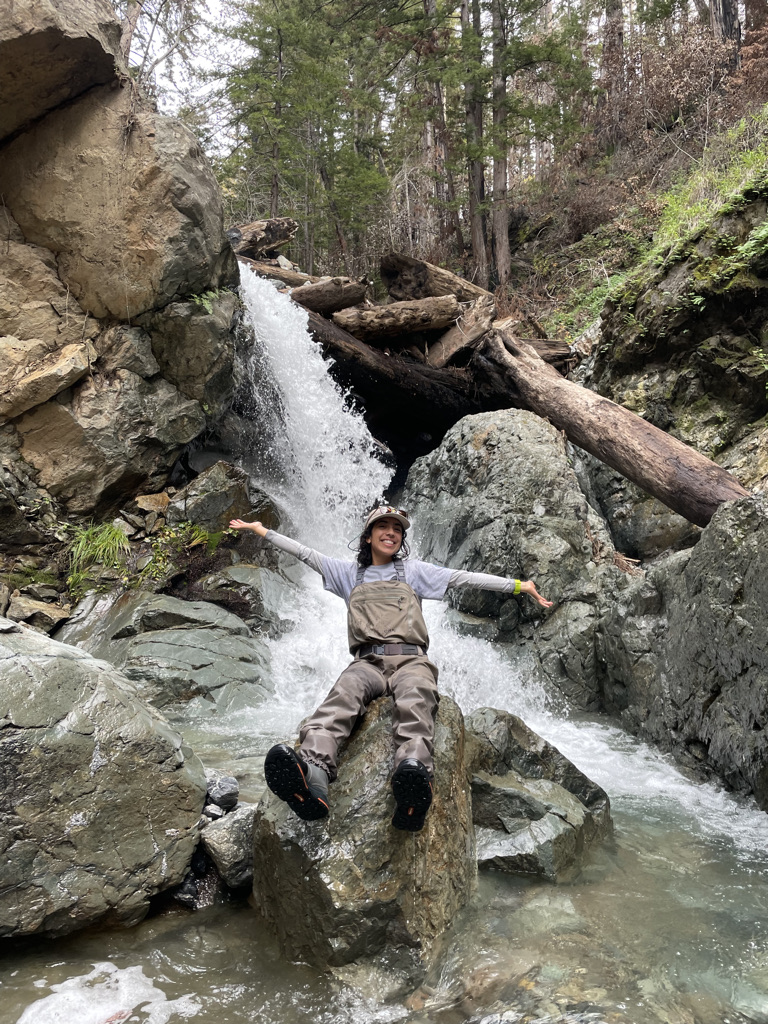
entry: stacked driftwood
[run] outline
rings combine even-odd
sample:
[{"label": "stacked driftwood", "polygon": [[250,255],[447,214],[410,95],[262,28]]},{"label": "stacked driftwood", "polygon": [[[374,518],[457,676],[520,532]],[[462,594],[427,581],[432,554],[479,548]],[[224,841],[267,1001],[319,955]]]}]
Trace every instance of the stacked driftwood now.
[{"label": "stacked driftwood", "polygon": [[369,282],[340,277],[320,278],[302,274],[274,250],[292,237],[299,225],[282,218],[282,229],[273,222],[257,222],[239,229],[238,256],[262,275],[280,281],[291,289],[291,297],[309,310],[309,330],[333,360],[335,377],[362,401],[371,430],[406,462],[434,446],[449,427],[465,414],[513,406],[529,409],[550,420],[576,444],[607,463],[692,522],[704,526],[721,503],[748,494],[737,481],[716,464],[633,413],[565,378],[577,358],[567,345],[547,339],[536,323],[497,319],[494,296],[451,272],[405,255],[390,252],[381,260],[381,277],[389,293],[389,302],[374,304],[367,296]]}]

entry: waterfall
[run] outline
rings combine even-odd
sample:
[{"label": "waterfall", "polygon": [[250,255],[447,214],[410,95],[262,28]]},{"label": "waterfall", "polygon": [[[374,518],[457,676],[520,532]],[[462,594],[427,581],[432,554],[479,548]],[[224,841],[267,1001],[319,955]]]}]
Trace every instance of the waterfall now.
[{"label": "waterfall", "polygon": [[[254,369],[266,397],[255,399],[260,408],[276,398],[282,415],[271,423],[270,457],[282,467],[278,496],[295,529],[296,539],[336,557],[354,557],[347,544],[359,535],[362,512],[384,491],[390,476],[363,421],[330,378],[318,345],[308,336],[306,313],[249,270],[243,269],[243,296],[257,339]],[[449,625],[443,604],[425,601],[425,615],[432,639],[431,654],[440,670],[440,689],[455,698],[465,713],[485,705],[516,713],[608,791],[615,808],[665,821],[684,821],[686,830],[716,842],[729,842],[750,856],[764,849],[768,835],[768,819],[750,803],[738,800],[715,785],[701,785],[686,778],[669,758],[601,720],[566,718],[549,710],[545,690],[529,683],[506,663],[502,650],[487,641],[458,635]],[[303,587],[285,611],[297,624],[293,632],[271,643],[276,689],[275,701],[255,715],[250,726],[265,735],[292,737],[300,721],[322,698],[349,659],[345,641],[345,607],[339,599],[323,591],[319,577],[307,569]]]}]

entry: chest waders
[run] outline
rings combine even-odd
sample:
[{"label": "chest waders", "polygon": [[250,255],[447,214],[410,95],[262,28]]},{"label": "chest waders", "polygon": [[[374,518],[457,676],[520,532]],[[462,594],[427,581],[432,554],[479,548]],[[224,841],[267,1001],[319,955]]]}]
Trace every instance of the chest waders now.
[{"label": "chest waders", "polygon": [[437,688],[438,670],[426,656],[429,639],[418,596],[406,582],[401,559],[395,559],[393,564],[397,579],[364,583],[365,567],[359,567],[350,599],[348,617],[348,636],[350,649],[356,659],[344,670],[323,702],[300,730],[300,753],[304,759],[325,769],[332,781],[336,778],[338,747],[346,739],[371,701],[386,694],[393,697],[393,735],[395,750],[394,768],[405,758],[417,759],[433,774],[434,717],[439,699]]}]

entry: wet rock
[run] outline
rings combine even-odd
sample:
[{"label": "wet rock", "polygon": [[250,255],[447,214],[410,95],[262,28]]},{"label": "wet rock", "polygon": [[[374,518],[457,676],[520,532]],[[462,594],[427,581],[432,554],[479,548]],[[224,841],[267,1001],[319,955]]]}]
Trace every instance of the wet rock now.
[{"label": "wet rock", "polygon": [[59,594],[55,587],[39,584],[32,583],[25,586],[20,589],[21,595],[27,595],[39,601],[51,602],[58,599]]},{"label": "wet rock", "polygon": [[612,828],[608,798],[604,791],[585,776],[555,748],[533,732],[517,717],[505,712],[485,708],[477,710],[467,720],[467,764],[472,782],[472,812],[477,831],[477,851],[479,864],[521,873],[532,874],[557,882],[570,879],[580,870],[589,847],[609,834]]},{"label": "wet rock", "polygon": [[235,777],[213,770],[206,770],[207,794],[211,801],[226,811],[234,808],[237,803],[239,794],[239,784]]},{"label": "wet rock", "polygon": [[415,529],[422,556],[435,563],[512,578],[533,579],[540,591],[557,606],[545,615],[533,600],[466,588],[451,594],[451,601],[459,610],[476,615],[499,617],[499,638],[514,641],[513,655],[527,664],[533,661],[541,678],[559,687],[580,707],[598,707],[600,698],[595,676],[594,649],[596,624],[595,607],[599,591],[612,588],[619,573],[613,564],[614,548],[604,521],[587,502],[571,465],[563,436],[536,415],[516,409],[465,417],[447,433],[438,449],[413,464],[406,486],[406,504],[415,508]]},{"label": "wet rock", "polygon": [[46,633],[52,632],[56,627],[69,618],[70,612],[70,606],[62,607],[43,601],[21,595],[11,598],[6,614],[9,619],[18,622],[26,622],[36,629]]},{"label": "wet rock", "polygon": [[97,87],[40,121],[5,148],[0,174],[0,191],[28,242],[57,252],[59,277],[83,309],[98,318],[110,316],[127,320],[171,302],[178,297],[217,288],[234,280],[237,262],[223,231],[223,212],[216,180],[193,135],[179,123],[135,102],[134,89],[128,84],[117,87]]},{"label": "wet rock", "polygon": [[254,822],[257,805],[241,804],[219,820],[211,823],[202,832],[201,843],[205,851],[213,861],[220,876],[230,888],[241,888],[252,884],[253,877]]},{"label": "wet rock", "polygon": [[208,803],[203,809],[203,815],[208,818],[215,821],[220,819],[227,813],[220,806],[214,803]]},{"label": "wet rock", "polygon": [[215,605],[202,602],[187,602],[164,595],[141,592],[129,592],[121,595],[91,595],[83,600],[57,638],[80,647],[118,667],[138,685],[142,696],[159,706],[200,695],[209,696],[222,706],[229,707],[241,697],[252,706],[271,693],[267,651],[263,643],[251,637],[249,629],[240,619]]},{"label": "wet rock", "polygon": [[259,804],[254,826],[254,905],[271,923],[289,954],[319,964],[340,965],[379,953],[388,946],[415,947],[428,959],[434,944],[472,892],[476,869],[469,791],[463,760],[464,733],[461,713],[453,701],[443,695],[436,720],[435,765],[435,799],[421,834],[402,833],[390,827],[394,804],[389,783],[393,765],[390,700],[385,699],[374,702],[340,758],[339,777],[330,790],[331,815],[316,823],[304,823],[271,793]]},{"label": "wet rock", "polygon": [[646,579],[628,584],[616,605],[607,607],[603,618],[601,662],[605,677],[605,696],[607,708],[621,715],[622,724],[689,762],[710,768],[739,792],[753,793],[761,807],[768,809],[768,528],[768,497],[760,494],[721,506],[694,549],[665,559],[651,568]]},{"label": "wet rock", "polygon": [[279,635],[291,624],[278,614],[286,588],[286,579],[276,572],[257,565],[239,563],[203,577],[195,585],[194,590],[204,599],[224,605],[239,614],[253,630],[267,632],[271,636]]},{"label": "wet rock", "polygon": [[169,524],[190,521],[211,532],[218,532],[227,528],[231,519],[248,515],[251,510],[247,475],[235,466],[220,461],[204,471],[189,484],[174,495],[166,510],[166,517]]},{"label": "wet rock", "polygon": [[202,764],[182,748],[181,739],[157,713],[140,701],[132,684],[115,669],[81,651],[4,620],[0,621],[0,778],[0,850],[4,864],[0,886],[0,935],[63,934],[93,923],[132,925],[143,918],[152,895],[183,880],[198,839],[197,822],[206,792]]},{"label": "wet rock", "polygon": [[112,5],[105,0],[92,0],[86,5],[70,0],[35,2],[31,0],[17,0],[4,11],[0,32],[0,140],[95,85],[113,81],[119,52],[120,31]]}]

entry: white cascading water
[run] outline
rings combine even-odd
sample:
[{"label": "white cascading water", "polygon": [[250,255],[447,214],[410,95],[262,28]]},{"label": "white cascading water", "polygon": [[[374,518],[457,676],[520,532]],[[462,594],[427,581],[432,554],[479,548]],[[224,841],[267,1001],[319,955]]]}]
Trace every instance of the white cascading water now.
[{"label": "white cascading water", "polygon": [[[243,296],[260,344],[260,373],[266,372],[279,393],[285,437],[277,440],[284,450],[285,481],[279,495],[294,525],[296,539],[335,557],[353,557],[347,542],[359,535],[361,513],[385,490],[390,474],[376,456],[377,449],[360,415],[350,410],[340,389],[331,380],[317,344],[308,336],[305,313],[249,270],[243,270]],[[485,641],[458,635],[448,624],[442,605],[427,601],[425,612],[432,639],[433,656],[440,669],[440,688],[457,700],[465,714],[480,706],[493,706],[516,713],[608,791],[615,805],[625,800],[638,811],[672,819],[683,815],[690,829],[731,842],[749,854],[763,850],[768,839],[768,817],[714,786],[700,786],[688,780],[664,756],[608,724],[564,719],[548,712],[546,694],[515,675],[497,648]],[[296,629],[271,645],[277,690],[274,706],[258,710],[262,731],[291,736],[299,722],[322,697],[348,660],[345,638],[345,609],[341,600],[324,592],[318,575],[306,571],[306,588],[286,614],[297,621]]]}]

